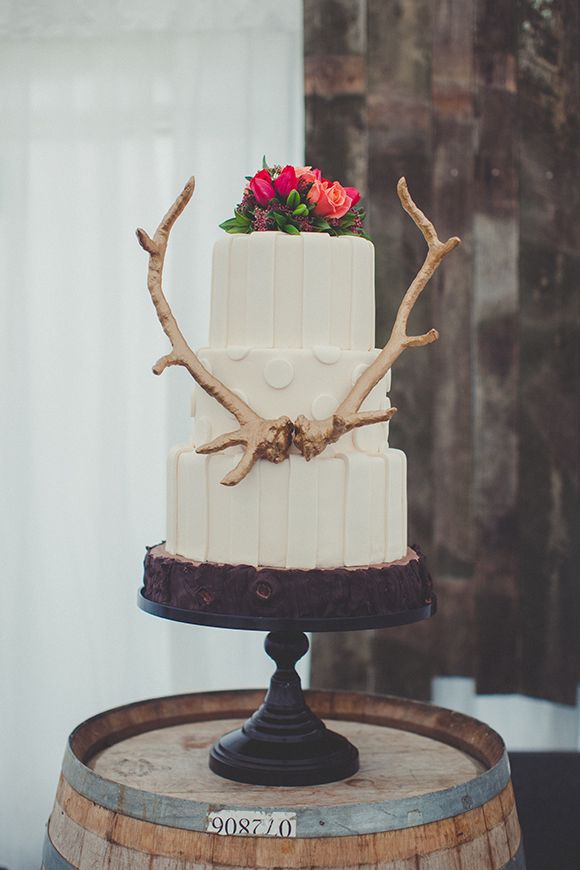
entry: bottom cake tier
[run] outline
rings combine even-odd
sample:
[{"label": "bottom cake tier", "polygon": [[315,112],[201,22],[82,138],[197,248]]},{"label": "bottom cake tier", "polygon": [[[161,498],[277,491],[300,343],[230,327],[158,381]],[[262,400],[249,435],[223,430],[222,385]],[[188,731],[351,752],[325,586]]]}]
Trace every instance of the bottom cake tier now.
[{"label": "bottom cake tier", "polygon": [[292,620],[309,619],[336,619],[386,616],[419,609],[434,602],[433,586],[424,556],[418,547],[408,548],[404,558],[387,564],[356,568],[313,569],[309,570],[262,568],[246,565],[217,564],[208,562],[196,562],[169,554],[163,544],[147,549],[142,597],[154,603],[206,615],[234,615],[240,617],[266,617]]},{"label": "bottom cake tier", "polygon": [[278,465],[260,461],[242,482],[230,488],[219,483],[240,459],[239,452],[217,455],[200,455],[191,444],[174,448],[169,455],[168,489],[167,552],[200,562],[253,565],[293,569],[329,568],[380,565],[405,558],[407,547],[406,458],[402,451],[388,448],[380,455],[358,452],[326,454],[307,462],[299,454]]}]

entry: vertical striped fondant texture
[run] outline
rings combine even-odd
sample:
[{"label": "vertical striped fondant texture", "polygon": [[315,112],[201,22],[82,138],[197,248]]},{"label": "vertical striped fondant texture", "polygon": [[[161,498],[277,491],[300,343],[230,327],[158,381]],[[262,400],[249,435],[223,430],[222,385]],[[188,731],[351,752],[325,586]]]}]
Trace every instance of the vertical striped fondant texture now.
[{"label": "vertical striped fondant texture", "polygon": [[317,345],[334,345],[344,349],[369,351],[374,345],[374,249],[371,243],[363,239],[351,237],[334,238],[324,233],[309,233],[293,236],[277,232],[225,236],[214,246],[210,328],[210,346],[217,349],[237,344],[252,347],[302,348]]},{"label": "vertical striped fondant texture", "polygon": [[191,448],[173,450],[170,457],[169,482],[170,498],[176,500],[177,510],[169,524],[167,550],[197,561],[299,568],[358,566],[393,561],[404,556],[407,549],[405,455],[393,448],[372,456],[358,452],[323,455],[308,462],[295,453],[280,466],[261,461],[242,482],[234,487],[224,487],[219,482],[239,459],[239,452],[204,457]]},{"label": "vertical striped fondant texture", "polygon": [[[167,546],[169,552],[197,561],[295,568],[358,566],[394,561],[404,556],[407,548],[405,454],[388,448],[388,423],[380,423],[350,431],[308,464],[294,447],[288,460],[276,466],[260,460],[240,484],[226,488],[220,482],[240,458],[239,448],[208,457],[195,453],[196,448],[239,426],[236,419],[197,385],[192,399],[193,443],[174,448],[169,456]],[[275,232],[224,236],[214,247],[209,346],[198,351],[203,365],[264,418],[305,416],[319,421],[334,413],[365,369],[375,360],[380,351],[374,348],[374,247],[368,240],[350,237],[333,238],[324,233],[293,236]],[[366,397],[361,410],[384,410],[389,407],[390,371]]]}]

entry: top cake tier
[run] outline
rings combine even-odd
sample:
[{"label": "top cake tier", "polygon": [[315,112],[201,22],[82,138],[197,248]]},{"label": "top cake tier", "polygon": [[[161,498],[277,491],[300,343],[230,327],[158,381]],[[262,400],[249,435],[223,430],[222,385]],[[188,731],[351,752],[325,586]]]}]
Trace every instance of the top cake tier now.
[{"label": "top cake tier", "polygon": [[229,235],[215,243],[213,255],[210,330],[210,346],[215,348],[234,346],[273,348],[308,348],[320,345],[332,345],[347,350],[371,350],[374,346],[375,317],[374,286],[374,245],[365,239],[347,236],[333,237],[325,233],[304,233],[292,236],[281,232],[254,232],[247,235]]}]

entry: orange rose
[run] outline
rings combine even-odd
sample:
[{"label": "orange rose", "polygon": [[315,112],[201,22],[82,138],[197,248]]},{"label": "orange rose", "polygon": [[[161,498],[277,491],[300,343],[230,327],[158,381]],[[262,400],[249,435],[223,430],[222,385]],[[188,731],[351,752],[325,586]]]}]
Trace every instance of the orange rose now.
[{"label": "orange rose", "polygon": [[338,181],[332,182],[315,180],[307,196],[310,203],[315,203],[314,213],[320,217],[326,217],[338,219],[344,216],[350,209],[352,205],[352,199],[348,194],[343,186]]}]

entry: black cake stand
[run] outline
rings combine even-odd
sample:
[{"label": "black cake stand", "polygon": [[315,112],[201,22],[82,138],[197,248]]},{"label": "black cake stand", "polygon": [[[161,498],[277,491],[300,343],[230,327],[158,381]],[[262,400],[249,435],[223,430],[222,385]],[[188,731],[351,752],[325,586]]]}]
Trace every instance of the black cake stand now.
[{"label": "black cake stand", "polygon": [[355,616],[303,616],[288,618],[270,615],[237,615],[204,611],[156,601],[146,595],[145,586],[139,591],[138,604],[141,609],[156,616],[175,621],[207,626],[268,632],[264,648],[276,665],[264,702],[242,727],[226,734],[211,748],[208,764],[213,772],[225,778],[244,783],[275,786],[313,785],[341,780],[354,775],[359,769],[358,750],[344,737],[330,730],[307,706],[295,665],[307,652],[309,645],[305,632],[328,632],[388,628],[417,622],[431,617],[436,611],[436,597],[431,593],[428,600],[420,606],[389,613],[371,613]]}]

